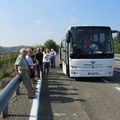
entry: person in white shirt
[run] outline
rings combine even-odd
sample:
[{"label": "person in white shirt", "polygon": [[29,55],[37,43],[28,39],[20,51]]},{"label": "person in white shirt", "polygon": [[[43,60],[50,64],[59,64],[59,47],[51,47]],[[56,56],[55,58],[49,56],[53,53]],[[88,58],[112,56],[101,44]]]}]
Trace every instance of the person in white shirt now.
[{"label": "person in white shirt", "polygon": [[32,57],[32,53],[33,54],[31,49],[27,49],[28,53],[26,56],[27,63],[30,65],[32,66],[30,67],[33,67],[33,63],[34,65],[31,55]]},{"label": "person in white shirt", "polygon": [[52,50],[51,48],[50,56],[51,54],[51,60],[50,58],[51,64],[51,68],[55,68],[55,61],[56,53],[53,48]]},{"label": "person in white shirt", "polygon": [[35,81],[34,76],[35,78],[35,73],[34,66],[37,65],[33,63],[33,61],[32,57],[33,53],[31,49],[27,49],[28,54],[26,55],[26,59],[27,63],[29,66],[29,67],[31,74],[30,72],[31,76],[30,74],[31,79],[34,79],[32,81],[32,85],[35,90],[35,84],[34,86]]},{"label": "person in white shirt", "polygon": [[49,67],[50,59],[51,55],[50,57],[49,49],[46,49],[44,53],[43,51],[43,57],[44,69],[44,73],[46,76],[49,72]]}]

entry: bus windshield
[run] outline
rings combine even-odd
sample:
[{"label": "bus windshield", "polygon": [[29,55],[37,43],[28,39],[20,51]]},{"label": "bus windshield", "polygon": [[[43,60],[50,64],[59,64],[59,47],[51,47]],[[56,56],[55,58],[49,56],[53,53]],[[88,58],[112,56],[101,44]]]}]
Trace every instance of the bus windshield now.
[{"label": "bus windshield", "polygon": [[74,37],[72,42],[73,46],[73,49],[78,49],[82,51],[83,51],[83,53],[91,54],[92,52],[93,54],[96,53],[94,54],[98,53],[96,54],[109,53],[113,53],[113,48],[112,37],[111,30],[109,29],[98,28],[92,29],[93,28],[89,29],[91,28],[86,29],[80,28],[82,29],[77,29],[74,34],[75,34],[75,39]]}]

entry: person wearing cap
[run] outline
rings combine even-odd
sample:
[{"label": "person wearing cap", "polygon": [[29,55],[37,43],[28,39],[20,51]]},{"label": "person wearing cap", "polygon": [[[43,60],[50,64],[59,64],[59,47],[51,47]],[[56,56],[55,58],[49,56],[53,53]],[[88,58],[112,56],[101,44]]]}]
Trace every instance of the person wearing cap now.
[{"label": "person wearing cap", "polygon": [[18,56],[14,65],[16,74],[17,74],[21,75],[23,82],[24,85],[28,93],[28,98],[32,99],[36,97],[34,93],[32,85],[32,80],[31,82],[29,71],[28,64],[27,64],[25,56],[27,55],[27,50],[23,48],[20,50],[20,55]]}]

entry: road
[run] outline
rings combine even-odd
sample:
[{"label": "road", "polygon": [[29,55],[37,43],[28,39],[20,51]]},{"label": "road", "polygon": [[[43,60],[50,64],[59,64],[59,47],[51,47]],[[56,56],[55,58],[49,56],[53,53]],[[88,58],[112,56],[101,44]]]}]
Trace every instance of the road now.
[{"label": "road", "polygon": [[[49,75],[42,80],[42,85],[40,97],[40,104],[39,117],[37,117],[41,120],[120,120],[120,74],[118,70],[119,70],[120,66],[120,62],[116,62],[115,61],[114,66],[117,71],[114,72],[114,77],[110,78],[101,78],[103,79],[97,78],[82,78],[77,81],[74,80],[76,79],[72,79],[63,74],[61,69],[60,68],[50,69],[50,71]],[[21,95],[14,99],[9,106],[10,107],[9,112],[9,116],[4,120],[29,120],[31,107],[32,105],[32,100],[27,99],[27,94],[25,89],[21,85]]]},{"label": "road", "polygon": [[[41,119],[44,120],[120,120],[120,89],[119,78],[118,80],[119,73],[117,72],[113,73],[116,75],[114,77],[110,79],[86,78],[82,78],[77,81],[68,77],[61,73],[61,69],[55,68],[57,69],[51,69],[48,77],[48,81],[46,79],[46,83],[48,82],[48,86],[46,88],[48,91],[44,98],[43,102],[44,104],[41,108]],[[45,104],[45,100],[46,101],[48,105]],[[43,108],[45,109],[43,111],[42,107]],[[47,109],[47,114],[46,112]]]}]

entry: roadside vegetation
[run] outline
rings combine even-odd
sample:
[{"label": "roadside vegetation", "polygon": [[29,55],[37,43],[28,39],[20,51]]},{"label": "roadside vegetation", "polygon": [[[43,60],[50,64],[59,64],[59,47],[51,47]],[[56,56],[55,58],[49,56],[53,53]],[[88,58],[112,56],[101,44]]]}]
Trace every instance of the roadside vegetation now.
[{"label": "roadside vegetation", "polygon": [[[6,52],[3,54],[4,53],[0,54],[0,78],[3,77],[7,76],[8,74],[14,70],[14,65],[16,58],[17,57],[19,53],[17,52],[8,52],[10,53]],[[37,49],[35,48],[39,47],[51,49],[52,47],[57,53],[59,49],[59,47],[54,40],[50,39],[48,40],[43,44],[45,45],[37,45],[31,48]]]},{"label": "roadside vegetation", "polygon": [[114,41],[114,50],[115,54],[120,54],[120,41],[115,37],[113,41]]},{"label": "roadside vegetation", "polygon": [[14,68],[14,63],[16,58],[18,54],[19,53],[14,52],[16,53],[11,52],[13,53],[9,53],[1,54],[0,57],[0,77],[2,77],[6,75],[7,74],[9,74],[9,72],[12,72]]}]

